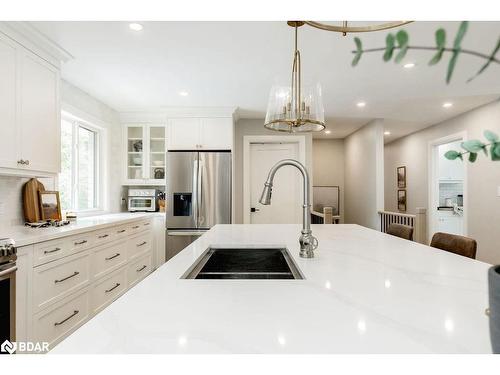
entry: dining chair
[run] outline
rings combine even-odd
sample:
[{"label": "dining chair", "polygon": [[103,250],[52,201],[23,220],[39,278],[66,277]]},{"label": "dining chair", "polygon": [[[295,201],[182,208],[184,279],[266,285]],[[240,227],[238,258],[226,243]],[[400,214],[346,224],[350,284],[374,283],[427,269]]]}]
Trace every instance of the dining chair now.
[{"label": "dining chair", "polygon": [[413,236],[413,227],[405,225],[394,223],[393,223],[389,225],[389,226],[386,233],[395,236],[408,240],[412,240]]},{"label": "dining chair", "polygon": [[436,248],[473,259],[475,259],[476,255],[477,247],[477,243],[474,239],[458,235],[440,232],[438,232],[433,235],[430,246]]}]

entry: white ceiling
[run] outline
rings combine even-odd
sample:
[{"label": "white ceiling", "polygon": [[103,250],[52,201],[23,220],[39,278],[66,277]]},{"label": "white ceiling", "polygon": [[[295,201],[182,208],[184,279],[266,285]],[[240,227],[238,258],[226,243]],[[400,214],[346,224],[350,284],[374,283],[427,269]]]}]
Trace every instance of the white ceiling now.
[{"label": "white ceiling", "polygon": [[[283,22],[143,22],[144,28],[141,32],[130,31],[127,22],[31,22],[33,26],[73,55],[73,59],[64,64],[62,74],[65,79],[118,111],[146,110],[161,107],[191,106],[198,107],[239,107],[240,118],[264,118],[270,86],[275,83],[287,84],[290,76],[293,36],[292,29]],[[387,137],[389,141],[494,100],[500,96],[500,67],[494,64],[481,76],[471,83],[465,82],[485,61],[465,55],[460,55],[452,82],[447,86],[445,80],[447,57],[437,67],[427,67],[433,52],[410,51],[404,61],[418,64],[411,70],[391,62],[383,63],[381,53],[365,54],[357,68],[351,67],[352,51],[354,47],[353,35],[343,36],[305,26],[299,30],[299,46],[302,58],[304,84],[320,81],[322,86],[328,127],[332,133],[328,137],[344,137],[374,118],[384,118],[391,136]],[[471,22],[462,47],[490,54],[500,34],[500,22]],[[458,22],[416,22],[404,27],[409,32],[411,45],[434,45],[434,30],[441,26],[446,28],[450,46],[458,27]],[[383,47],[387,31],[360,35],[365,47]],[[449,109],[442,109],[443,101],[451,101],[455,104]],[[362,110],[356,106],[357,101],[364,101],[368,104]],[[189,91],[189,96],[180,96],[179,91]]]}]

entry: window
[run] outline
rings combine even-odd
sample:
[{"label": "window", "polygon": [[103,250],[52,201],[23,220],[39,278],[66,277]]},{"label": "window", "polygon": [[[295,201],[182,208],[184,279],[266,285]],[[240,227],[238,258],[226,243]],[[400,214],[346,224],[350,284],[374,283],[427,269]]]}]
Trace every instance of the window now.
[{"label": "window", "polygon": [[59,186],[61,206],[62,210],[81,211],[99,209],[99,177],[98,172],[99,168],[99,131],[91,126],[87,124],[69,117],[63,116],[61,126],[61,172],[59,176]]}]

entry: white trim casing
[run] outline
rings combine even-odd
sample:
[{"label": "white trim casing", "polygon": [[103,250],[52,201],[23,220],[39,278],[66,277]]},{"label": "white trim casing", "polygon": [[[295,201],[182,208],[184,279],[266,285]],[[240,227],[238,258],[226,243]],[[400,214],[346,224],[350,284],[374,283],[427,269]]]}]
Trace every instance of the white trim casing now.
[{"label": "white trim casing", "polygon": [[[435,183],[437,179],[437,172],[436,168],[437,164],[437,146],[455,141],[461,140],[463,141],[467,140],[467,131],[464,131],[452,134],[447,136],[432,140],[428,142],[428,219],[427,228],[429,241],[431,240],[435,230],[437,227],[437,216],[436,211],[432,208],[437,207],[439,194],[438,187]],[[466,161],[463,161],[464,165],[463,196],[463,233],[466,237],[468,234],[468,165]]]},{"label": "white trim casing", "polygon": [[[306,166],[306,140],[305,136],[280,135],[272,136],[265,135],[267,136],[243,136],[243,147],[244,145],[243,154],[243,220],[244,224],[250,224],[250,182],[250,145],[253,143],[270,143],[268,144],[277,143],[297,143],[299,147],[299,161]],[[312,176],[310,173],[310,184],[312,184]],[[310,186],[310,191],[312,191],[312,186]]]}]

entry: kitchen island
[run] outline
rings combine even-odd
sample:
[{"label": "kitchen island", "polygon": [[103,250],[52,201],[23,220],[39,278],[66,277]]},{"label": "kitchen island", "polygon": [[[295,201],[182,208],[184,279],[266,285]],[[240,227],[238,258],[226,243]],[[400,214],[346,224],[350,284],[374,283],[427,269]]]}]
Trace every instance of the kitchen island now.
[{"label": "kitchen island", "polygon": [[[53,349],[51,353],[347,353],[491,353],[487,318],[484,313],[487,303],[487,264],[391,236],[356,225],[312,225],[313,232],[320,242],[313,259],[300,259],[298,240],[301,225],[217,225],[84,325]],[[180,279],[209,246],[286,245],[305,280],[220,280]]]}]

